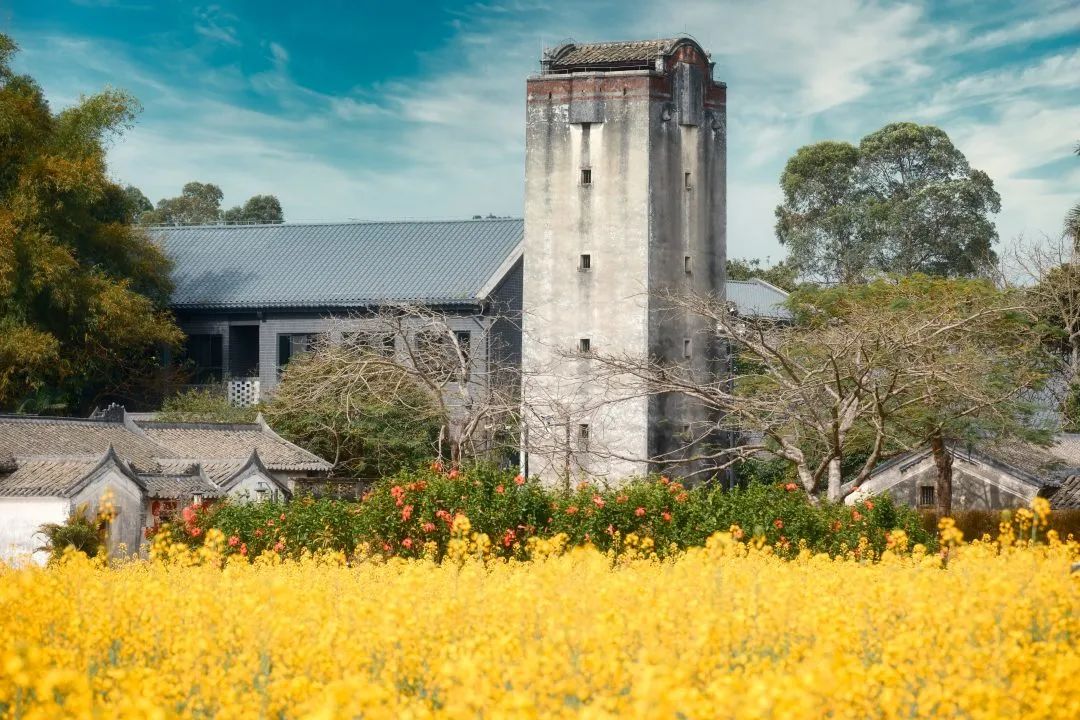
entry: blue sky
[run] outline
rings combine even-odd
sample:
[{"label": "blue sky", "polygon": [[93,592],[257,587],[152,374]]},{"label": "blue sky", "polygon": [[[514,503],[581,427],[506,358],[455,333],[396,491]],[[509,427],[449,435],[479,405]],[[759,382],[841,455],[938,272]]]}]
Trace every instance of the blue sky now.
[{"label": "blue sky", "polygon": [[1072,0],[901,2],[774,0],[599,0],[496,0],[454,3],[326,0],[184,2],[180,0],[0,0],[0,28],[23,46],[16,66],[36,77],[57,109],[107,85],[128,89],[145,105],[136,126],[110,148],[111,171],[118,180],[137,185],[153,200],[176,194],[189,179],[218,183],[231,205],[259,192],[279,195],[289,220],[316,220],[467,217],[477,213],[522,214],[524,79],[538,67],[540,49],[570,38],[587,41],[693,34],[713,56],[716,77],[729,84],[729,254],[738,257],[783,257],[772,230],[782,164],[800,145],[823,139],[857,140],[890,121],[909,120],[942,126],[973,164],[991,174],[1004,200],[997,222],[1002,239],[1059,232],[1066,209],[1080,197],[1080,159],[1070,153],[1080,138],[1080,4]]}]

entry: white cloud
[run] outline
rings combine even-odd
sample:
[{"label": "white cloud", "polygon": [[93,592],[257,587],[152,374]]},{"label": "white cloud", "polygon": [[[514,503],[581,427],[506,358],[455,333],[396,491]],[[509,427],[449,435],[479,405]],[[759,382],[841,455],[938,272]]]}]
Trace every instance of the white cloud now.
[{"label": "white cloud", "polygon": [[[141,124],[110,154],[114,174],[141,187],[152,198],[175,194],[186,180],[219,182],[232,205],[255,193],[277,193],[290,219],[462,217],[476,213],[521,214],[524,140],[524,80],[536,69],[541,47],[571,36],[582,41],[677,34],[689,28],[714,56],[717,78],[729,81],[729,249],[732,256],[783,257],[773,235],[773,209],[780,198],[777,181],[787,157],[801,145],[827,138],[853,141],[893,120],[929,117],[940,123],[975,166],[990,172],[1003,196],[1001,235],[1057,228],[1061,213],[1072,201],[1064,178],[1032,180],[1024,172],[1059,157],[1080,126],[1080,101],[1067,93],[1069,78],[1077,75],[1078,52],[1062,52],[1007,65],[981,60],[979,46],[1000,46],[1055,35],[1053,22],[1073,22],[1074,4],[1041,5],[1020,17],[1015,10],[979,7],[978,21],[930,19],[920,2],[762,0],[758,2],[687,0],[673,6],[642,0],[583,4],[564,2],[476,4],[452,14],[448,23],[455,33],[444,47],[417,49],[424,72],[417,78],[377,84],[334,96],[300,84],[289,71],[297,61],[282,44],[265,39],[267,69],[246,75],[238,64],[208,66],[199,48],[158,51],[157,61],[168,71],[152,72],[125,48],[69,38],[40,39],[29,45],[25,65],[42,79],[50,96],[68,102],[107,79],[135,90],[148,107]],[[213,6],[199,10],[200,33],[218,43],[238,44],[240,21]],[[257,108],[242,98],[254,91],[262,99]]]},{"label": "white cloud", "polygon": [[217,4],[208,6],[196,8],[195,13],[196,20],[194,28],[198,34],[210,40],[230,45],[240,45],[235,16],[225,12]]}]

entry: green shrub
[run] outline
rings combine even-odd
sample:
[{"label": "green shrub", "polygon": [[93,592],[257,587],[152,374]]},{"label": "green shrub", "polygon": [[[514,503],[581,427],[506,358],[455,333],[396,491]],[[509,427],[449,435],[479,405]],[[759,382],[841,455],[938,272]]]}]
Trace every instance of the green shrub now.
[{"label": "green shrub", "polygon": [[106,539],[107,522],[96,516],[91,517],[88,505],[84,503],[76,508],[74,512],[62,523],[47,523],[40,526],[38,532],[46,538],[44,544],[37,549],[49,553],[51,562],[58,560],[69,547],[90,557],[96,557],[103,550]]},{"label": "green shrub", "polygon": [[527,539],[565,533],[571,544],[591,543],[603,550],[618,549],[628,533],[651,539],[659,555],[703,544],[714,532],[731,530],[742,538],[768,544],[783,556],[795,556],[801,547],[837,555],[858,548],[861,537],[873,552],[884,551],[887,531],[903,528],[911,542],[934,546],[934,533],[924,530],[917,513],[882,496],[853,507],[829,503],[812,503],[796,484],[751,482],[747,487],[729,491],[707,485],[689,489],[664,477],[633,480],[618,489],[601,489],[584,482],[571,491],[546,489],[535,480],[487,465],[447,470],[436,464],[421,470],[406,471],[376,482],[360,503],[302,498],[289,503],[240,504],[227,502],[184,512],[185,526],[172,529],[176,536],[197,545],[210,527],[218,528],[230,539],[233,550],[256,554],[269,549],[293,555],[302,551],[335,550],[351,553],[362,543],[386,555],[421,556],[427,544],[438,558],[446,551],[455,514],[468,516],[473,532],[486,534],[498,555],[524,557]]},{"label": "green shrub", "polygon": [[157,415],[157,419],[167,422],[205,422],[238,424],[254,422],[258,412],[258,406],[238,407],[231,405],[223,390],[203,389],[190,389],[166,399]]}]

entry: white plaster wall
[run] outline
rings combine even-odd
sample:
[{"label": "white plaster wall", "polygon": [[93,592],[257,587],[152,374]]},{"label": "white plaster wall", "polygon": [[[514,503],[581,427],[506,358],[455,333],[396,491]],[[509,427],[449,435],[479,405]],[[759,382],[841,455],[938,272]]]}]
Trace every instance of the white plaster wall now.
[{"label": "white plaster wall", "polygon": [[[229,498],[241,502],[253,502],[261,500],[282,499],[280,491],[271,478],[256,472],[240,480],[228,493]],[[266,483],[269,488],[269,492],[262,496],[257,491],[260,482]]]},{"label": "white plaster wall", "polygon": [[10,497],[0,499],[0,560],[9,563],[16,563],[30,561],[43,566],[48,558],[48,553],[33,551],[44,542],[44,538],[36,534],[43,523],[61,523],[67,518],[72,505],[66,498],[32,498]]},{"label": "white plaster wall", "polygon": [[[644,353],[648,345],[649,237],[649,99],[640,97],[611,98],[605,103],[604,122],[587,125],[569,122],[569,105],[532,98],[527,109],[523,347],[523,394],[529,411],[551,420],[529,423],[529,472],[554,485],[563,477],[567,456],[567,425],[573,475],[587,474],[614,482],[647,471],[648,402],[640,398],[612,402],[626,395],[593,382],[593,360],[570,357],[580,338],[589,337],[595,353]],[[589,424],[588,452],[578,440],[579,424]],[[578,272],[580,255],[590,254],[593,267],[587,272]],[[581,185],[581,167],[592,168],[592,185]]]},{"label": "white plaster wall", "polygon": [[127,476],[114,467],[110,467],[92,481],[71,499],[71,507],[76,508],[83,503],[87,504],[91,513],[96,513],[103,495],[107,489],[112,491],[114,505],[118,514],[110,527],[108,539],[108,550],[110,557],[116,558],[130,556],[140,552],[143,540],[143,529],[146,524],[144,494],[141,488]]}]

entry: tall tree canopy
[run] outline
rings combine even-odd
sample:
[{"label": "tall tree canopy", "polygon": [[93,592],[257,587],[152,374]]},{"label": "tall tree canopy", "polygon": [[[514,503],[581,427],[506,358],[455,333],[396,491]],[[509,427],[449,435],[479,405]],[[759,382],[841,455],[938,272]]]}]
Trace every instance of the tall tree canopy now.
[{"label": "tall tree canopy", "polygon": [[858,282],[883,273],[908,274],[916,272],[949,277],[973,276],[982,272],[996,260],[992,247],[998,235],[989,216],[1000,211],[1000,198],[987,174],[973,168],[941,129],[909,123],[893,123],[863,138],[858,147],[845,142],[827,141],[800,148],[787,164],[780,180],[785,200],[776,210],[778,240],[788,248],[790,259],[806,277],[829,281]]},{"label": "tall tree canopy", "polygon": [[[194,181],[184,185],[180,196],[160,200],[154,209],[145,208],[138,215],[139,223],[146,225],[193,225],[225,222],[239,224],[278,224],[285,221],[280,201],[274,195],[257,195],[248,199],[245,204],[223,211],[220,205],[224,196],[220,187],[214,184]],[[136,197],[132,201],[141,206]]]},{"label": "tall tree canopy", "polygon": [[138,103],[128,94],[113,90],[82,98],[77,104],[54,114],[33,78],[14,73],[9,65],[18,45],[0,33],[0,201],[0,408],[19,408],[30,397],[47,391],[51,402],[75,406],[118,377],[152,367],[155,347],[178,344],[182,336],[165,309],[170,291],[168,260],[143,232],[129,223],[133,212],[127,192],[107,178],[105,144],[133,121]]},{"label": "tall tree canopy", "polygon": [[278,199],[272,195],[257,195],[252,197],[242,206],[233,207],[224,213],[224,222],[236,224],[279,224],[284,222],[283,210]]}]

